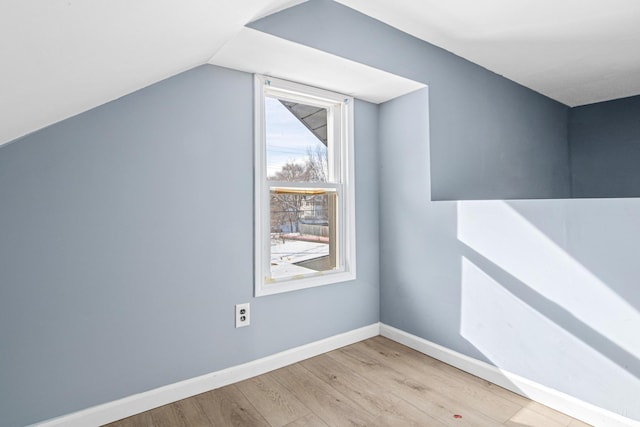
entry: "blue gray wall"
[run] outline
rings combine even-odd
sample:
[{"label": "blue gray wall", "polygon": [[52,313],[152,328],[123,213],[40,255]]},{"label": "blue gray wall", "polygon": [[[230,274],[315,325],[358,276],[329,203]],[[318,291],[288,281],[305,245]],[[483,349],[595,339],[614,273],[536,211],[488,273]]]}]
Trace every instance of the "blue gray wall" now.
[{"label": "blue gray wall", "polygon": [[640,95],[616,100],[572,108],[569,115],[569,138],[571,151],[572,197],[640,197]]},{"label": "blue gray wall", "polygon": [[415,38],[330,0],[312,0],[250,24],[254,28],[427,84],[430,88],[431,180],[432,198],[436,200],[539,198],[565,198],[570,196],[567,130],[568,107],[549,99],[455,55]]},{"label": "blue gray wall", "polygon": [[[254,23],[252,27],[429,84],[428,89],[380,105],[380,193],[381,321],[385,323],[623,415],[640,420],[637,396],[640,385],[640,343],[636,334],[640,326],[640,301],[636,277],[640,277],[640,265],[632,260],[640,250],[640,203],[634,199],[606,200],[551,200],[503,201],[508,198],[569,198],[568,109],[472,64],[335,3],[323,0],[314,0]],[[468,198],[497,200],[463,201]],[[432,201],[457,198],[461,201]]]},{"label": "blue gray wall", "polygon": [[521,201],[429,201],[429,178],[428,121],[415,120],[415,115],[427,117],[427,94],[425,90],[382,104],[380,110],[380,158],[384,160],[380,175],[381,321],[385,323],[622,415],[640,420],[640,408],[636,403],[640,384],[640,344],[637,333],[640,323],[640,295],[637,280],[640,275],[640,265],[634,260],[640,252],[640,199],[541,200]]},{"label": "blue gray wall", "polygon": [[[253,299],[253,80],[250,74],[209,66],[202,66],[45,129],[0,148],[0,424],[10,426],[25,425],[235,365],[379,321],[377,145],[377,105],[356,102],[356,186],[358,279],[354,282]],[[234,329],[234,303],[252,302],[252,326]]]},{"label": "blue gray wall", "polygon": [[[257,28],[429,84],[429,91],[419,91],[377,107],[361,101],[356,104],[356,204],[359,271],[357,281],[257,299],[252,298],[252,122],[252,76],[243,73],[209,66],[194,69],[0,148],[0,408],[3,424],[20,426],[231,366],[374,322],[378,320],[632,418],[638,418],[640,295],[638,290],[640,239],[640,202],[636,199],[493,201],[430,201],[436,199],[535,197],[568,197],[567,108],[457,57],[330,1],[313,0],[254,24]],[[233,326],[233,304],[252,302],[252,327],[236,330]]]}]

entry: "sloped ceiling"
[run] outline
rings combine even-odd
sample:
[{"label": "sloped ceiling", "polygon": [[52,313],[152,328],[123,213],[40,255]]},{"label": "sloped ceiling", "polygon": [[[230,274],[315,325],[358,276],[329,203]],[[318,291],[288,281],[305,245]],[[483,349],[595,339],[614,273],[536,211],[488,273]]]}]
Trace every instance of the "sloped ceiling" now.
[{"label": "sloped ceiling", "polygon": [[359,63],[259,31],[249,28],[243,28],[233,39],[226,44],[210,59],[208,63],[247,72],[266,75],[305,84],[348,95],[374,103],[381,103],[424,87],[424,84],[405,78]]},{"label": "sloped ceiling", "polygon": [[[1,0],[0,5],[0,144],[74,115],[201,64],[233,58],[232,42],[223,54],[215,56],[228,42],[248,35],[241,30],[246,23],[303,1],[295,0]],[[571,106],[640,94],[640,0],[564,0],[560,2],[551,0],[338,0],[344,4],[455,53],[548,96]]]},{"label": "sloped ceiling", "polygon": [[280,0],[1,0],[0,5],[0,144],[127,94],[170,76],[205,63],[248,22],[301,1]]}]

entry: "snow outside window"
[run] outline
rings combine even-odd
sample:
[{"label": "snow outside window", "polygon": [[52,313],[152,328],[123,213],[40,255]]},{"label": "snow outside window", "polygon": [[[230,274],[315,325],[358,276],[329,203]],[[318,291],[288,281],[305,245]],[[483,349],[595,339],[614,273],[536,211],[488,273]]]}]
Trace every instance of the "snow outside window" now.
[{"label": "snow outside window", "polygon": [[353,98],[344,95],[264,76],[255,76],[256,97],[255,188],[255,293],[259,296],[340,282],[355,279],[355,245],[353,165]]}]

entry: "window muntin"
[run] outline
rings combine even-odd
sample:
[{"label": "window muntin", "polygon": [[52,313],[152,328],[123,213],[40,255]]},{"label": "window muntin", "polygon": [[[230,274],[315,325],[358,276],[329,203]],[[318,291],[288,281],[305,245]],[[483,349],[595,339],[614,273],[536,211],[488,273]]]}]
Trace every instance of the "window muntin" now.
[{"label": "window muntin", "polygon": [[256,296],[258,296],[355,279],[355,258],[353,170],[353,102],[351,98],[323,90],[256,75],[256,224],[255,228]]}]

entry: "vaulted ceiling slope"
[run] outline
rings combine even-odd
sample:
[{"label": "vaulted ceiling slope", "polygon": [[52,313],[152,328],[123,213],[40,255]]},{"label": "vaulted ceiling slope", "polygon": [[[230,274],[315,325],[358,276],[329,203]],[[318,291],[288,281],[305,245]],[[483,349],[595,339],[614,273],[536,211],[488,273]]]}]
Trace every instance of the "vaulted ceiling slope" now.
[{"label": "vaulted ceiling slope", "polygon": [[[0,8],[0,144],[4,143],[204,63],[234,64],[234,47],[247,48],[243,41],[257,36],[242,28],[246,23],[276,11],[300,3],[304,0],[1,0]],[[570,106],[640,94],[640,1],[636,0],[523,0],[515,2],[511,0],[337,0],[346,5],[457,54]],[[409,82],[395,80],[398,87],[411,88]],[[353,68],[354,64],[342,61],[340,67]],[[287,45],[271,40],[270,46]]]},{"label": "vaulted ceiling slope", "polygon": [[0,6],[0,144],[120,97],[173,75],[205,63],[248,22],[303,0],[82,0],[1,0]]}]

